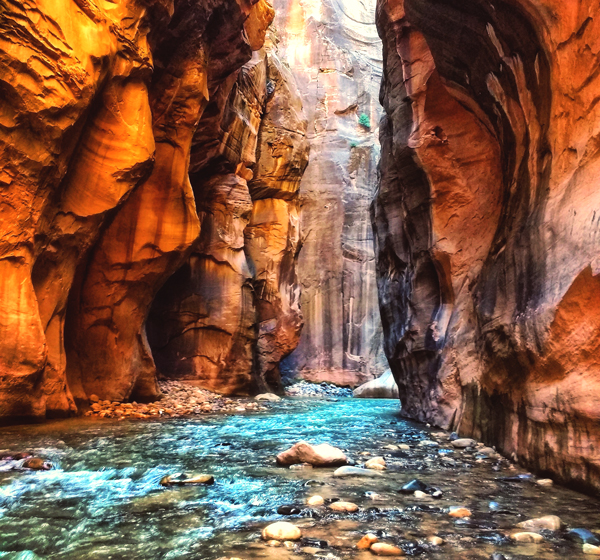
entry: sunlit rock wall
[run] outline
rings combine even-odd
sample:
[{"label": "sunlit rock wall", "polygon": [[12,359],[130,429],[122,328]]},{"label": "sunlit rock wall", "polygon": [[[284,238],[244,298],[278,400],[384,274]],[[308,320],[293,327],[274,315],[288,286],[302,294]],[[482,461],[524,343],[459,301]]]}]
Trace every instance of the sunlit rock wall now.
[{"label": "sunlit rock wall", "polygon": [[381,43],[375,27],[375,0],[273,0],[277,15],[274,24],[278,35],[280,57],[289,64],[298,85],[308,120],[308,137],[311,148],[310,162],[302,181],[300,194],[302,243],[298,271],[302,287],[302,311],[305,323],[298,349],[285,362],[286,373],[317,381],[331,380],[341,384],[357,385],[380,374],[388,367],[382,348],[382,329],[378,311],[372,233],[369,212],[377,181],[379,104],[378,93],[381,76]]},{"label": "sunlit rock wall", "polygon": [[73,413],[93,392],[105,399],[156,398],[155,366],[146,340],[145,321],[156,292],[187,258],[200,227],[188,174],[190,153],[203,111],[225,81],[261,48],[274,11],[266,1],[215,0],[209,3],[165,0],[142,2],[56,0],[33,3],[1,3],[2,29],[0,40],[0,180],[3,189],[0,219],[0,421],[28,420]]},{"label": "sunlit rock wall", "polygon": [[376,231],[378,280],[386,351],[400,390],[404,414],[481,438],[537,469],[561,479],[600,487],[600,267],[600,189],[600,5],[592,0],[451,1],[415,0],[378,0],[378,27],[384,43],[384,78],[380,95],[386,113],[381,124],[381,181],[373,216]]}]

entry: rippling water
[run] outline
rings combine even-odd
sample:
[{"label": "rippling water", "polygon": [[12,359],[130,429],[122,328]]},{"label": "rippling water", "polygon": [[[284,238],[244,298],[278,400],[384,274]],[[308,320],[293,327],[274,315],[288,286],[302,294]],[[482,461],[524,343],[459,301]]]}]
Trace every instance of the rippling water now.
[{"label": "rippling water", "polygon": [[[479,461],[473,454],[415,446],[429,431],[399,418],[397,401],[341,399],[337,402],[298,399],[275,405],[272,413],[158,421],[68,421],[38,426],[5,428],[0,436],[0,452],[27,450],[52,461],[58,468],[49,472],[0,473],[0,558],[31,560],[37,558],[68,559],[214,559],[225,555],[246,558],[307,558],[300,549],[269,548],[259,541],[260,530],[266,523],[283,518],[275,512],[279,504],[301,504],[312,494],[343,498],[362,506],[359,514],[325,514],[320,520],[301,516],[292,519],[308,537],[328,540],[331,546],[316,554],[324,557],[372,558],[369,552],[358,553],[350,548],[366,530],[377,530],[392,542],[402,545],[408,553],[430,558],[487,558],[495,549],[515,558],[583,558],[580,547],[558,535],[550,536],[544,545],[514,546],[503,537],[516,522],[532,516],[557,513],[569,525],[600,531],[599,504],[596,500],[559,487],[541,488],[529,481],[513,483],[497,479],[512,473],[505,462]],[[413,446],[410,452],[386,451],[389,470],[377,479],[332,479],[330,469],[299,471],[275,467],[274,455],[301,439],[330,443],[346,450],[351,457],[360,461],[363,450],[378,454],[386,444],[405,442]],[[423,503],[397,493],[398,487],[415,475],[444,489],[443,500]],[[214,486],[162,488],[158,482],[164,475],[179,471],[214,474]],[[476,512],[471,520],[452,520],[441,510],[450,505],[465,505]],[[425,537],[438,533],[449,543],[438,551],[426,548]],[[380,500],[371,500],[364,494],[369,490],[380,494]]]}]

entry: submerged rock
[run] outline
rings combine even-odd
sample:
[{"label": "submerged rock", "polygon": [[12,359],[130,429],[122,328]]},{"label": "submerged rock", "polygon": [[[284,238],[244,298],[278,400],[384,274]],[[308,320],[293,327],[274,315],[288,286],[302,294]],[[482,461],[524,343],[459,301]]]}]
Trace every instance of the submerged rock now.
[{"label": "submerged rock", "polygon": [[519,532],[511,535],[510,539],[515,542],[522,543],[533,543],[538,544],[544,541],[544,537],[538,533],[532,532]]},{"label": "submerged rock", "polygon": [[171,486],[192,485],[212,485],[214,482],[214,478],[212,475],[204,474],[194,474],[176,473],[174,474],[165,476],[160,480],[160,484],[167,487]]},{"label": "submerged rock", "polygon": [[376,470],[386,470],[386,463],[383,457],[375,457],[373,458],[368,460],[365,464],[365,468]]},{"label": "submerged rock", "polygon": [[316,445],[312,445],[304,441],[300,441],[289,449],[280,453],[277,457],[277,464],[281,466],[287,466],[302,463],[307,463],[317,467],[331,467],[347,464],[347,457],[341,450],[326,443]]},{"label": "submerged rock", "polygon": [[301,530],[293,524],[286,522],[275,522],[264,528],[262,532],[262,538],[267,541],[271,540],[284,541],[295,541],[300,539],[302,535]]},{"label": "submerged rock", "polygon": [[553,515],[549,515],[538,518],[531,519],[518,523],[516,527],[535,531],[544,529],[553,531],[557,531],[561,528],[562,524],[561,519],[557,516]]},{"label": "submerged rock", "polygon": [[374,471],[370,469],[365,469],[357,467],[349,466],[344,466],[337,469],[333,474],[333,476],[338,477],[360,476],[363,477],[373,477],[382,476],[380,472]]},{"label": "submerged rock", "polygon": [[590,531],[584,528],[573,528],[568,531],[567,537],[571,540],[585,544],[589,544],[595,546],[600,546],[600,539]]}]

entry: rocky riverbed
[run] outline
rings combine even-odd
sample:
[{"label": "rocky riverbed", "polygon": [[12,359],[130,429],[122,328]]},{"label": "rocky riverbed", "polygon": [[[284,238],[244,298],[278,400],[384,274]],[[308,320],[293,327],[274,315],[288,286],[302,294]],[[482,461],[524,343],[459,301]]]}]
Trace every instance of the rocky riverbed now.
[{"label": "rocky riverbed", "polygon": [[[5,428],[0,436],[0,455],[25,450],[54,464],[50,471],[13,471],[0,473],[0,553],[11,559],[100,560],[126,558],[215,560],[219,558],[240,558],[244,560],[373,559],[381,555],[397,554],[435,560],[591,558],[600,529],[600,501],[527,473],[483,444],[400,419],[397,401],[358,399],[285,399],[268,403],[269,410],[253,415],[239,411],[202,417],[150,418],[145,421],[85,418],[42,425]],[[315,469],[306,464],[278,465],[275,457],[302,440],[315,444],[325,443],[340,449],[348,464]],[[294,528],[291,533],[264,532],[274,523],[290,523]]]}]

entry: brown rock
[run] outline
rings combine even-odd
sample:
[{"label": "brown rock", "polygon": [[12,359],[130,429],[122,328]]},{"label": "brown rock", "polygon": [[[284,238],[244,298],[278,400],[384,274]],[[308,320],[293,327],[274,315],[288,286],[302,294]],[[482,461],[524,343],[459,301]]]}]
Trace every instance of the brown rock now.
[{"label": "brown rock", "polygon": [[470,510],[466,508],[462,507],[454,507],[449,509],[448,515],[452,517],[459,518],[461,518],[470,517],[472,514]]},{"label": "brown rock", "polygon": [[262,539],[269,541],[273,540],[282,541],[295,541],[300,539],[302,534],[300,529],[291,523],[285,522],[276,522],[265,527],[262,532]]},{"label": "brown rock", "polygon": [[384,43],[384,78],[380,93],[386,114],[381,124],[381,180],[373,214],[377,238],[377,267],[387,355],[398,384],[404,415],[477,437],[564,480],[576,480],[600,488],[600,459],[592,450],[600,447],[600,353],[600,279],[597,262],[600,239],[596,235],[598,153],[588,151],[597,135],[588,125],[600,118],[597,83],[598,63],[593,54],[600,49],[600,7],[596,1],[519,0],[494,4],[481,0],[449,3],[426,0],[379,0],[378,27]]},{"label": "brown rock", "polygon": [[404,556],[405,554],[403,550],[397,547],[390,544],[384,543],[375,543],[371,545],[370,549],[373,554],[381,556]]},{"label": "brown rock", "polygon": [[281,466],[286,466],[299,463],[308,463],[317,467],[331,467],[341,465],[345,465],[347,461],[345,454],[339,449],[325,443],[314,446],[306,442],[302,441],[295,444],[289,449],[280,453],[277,457],[277,463]]},{"label": "brown rock", "polygon": [[376,543],[378,541],[378,537],[372,534],[366,534],[358,541],[357,545],[356,545],[358,549],[368,549],[370,548],[372,544]]},{"label": "brown rock", "polygon": [[338,512],[345,512],[352,513],[358,511],[358,507],[355,503],[340,501],[331,503],[328,507],[328,509]]}]

